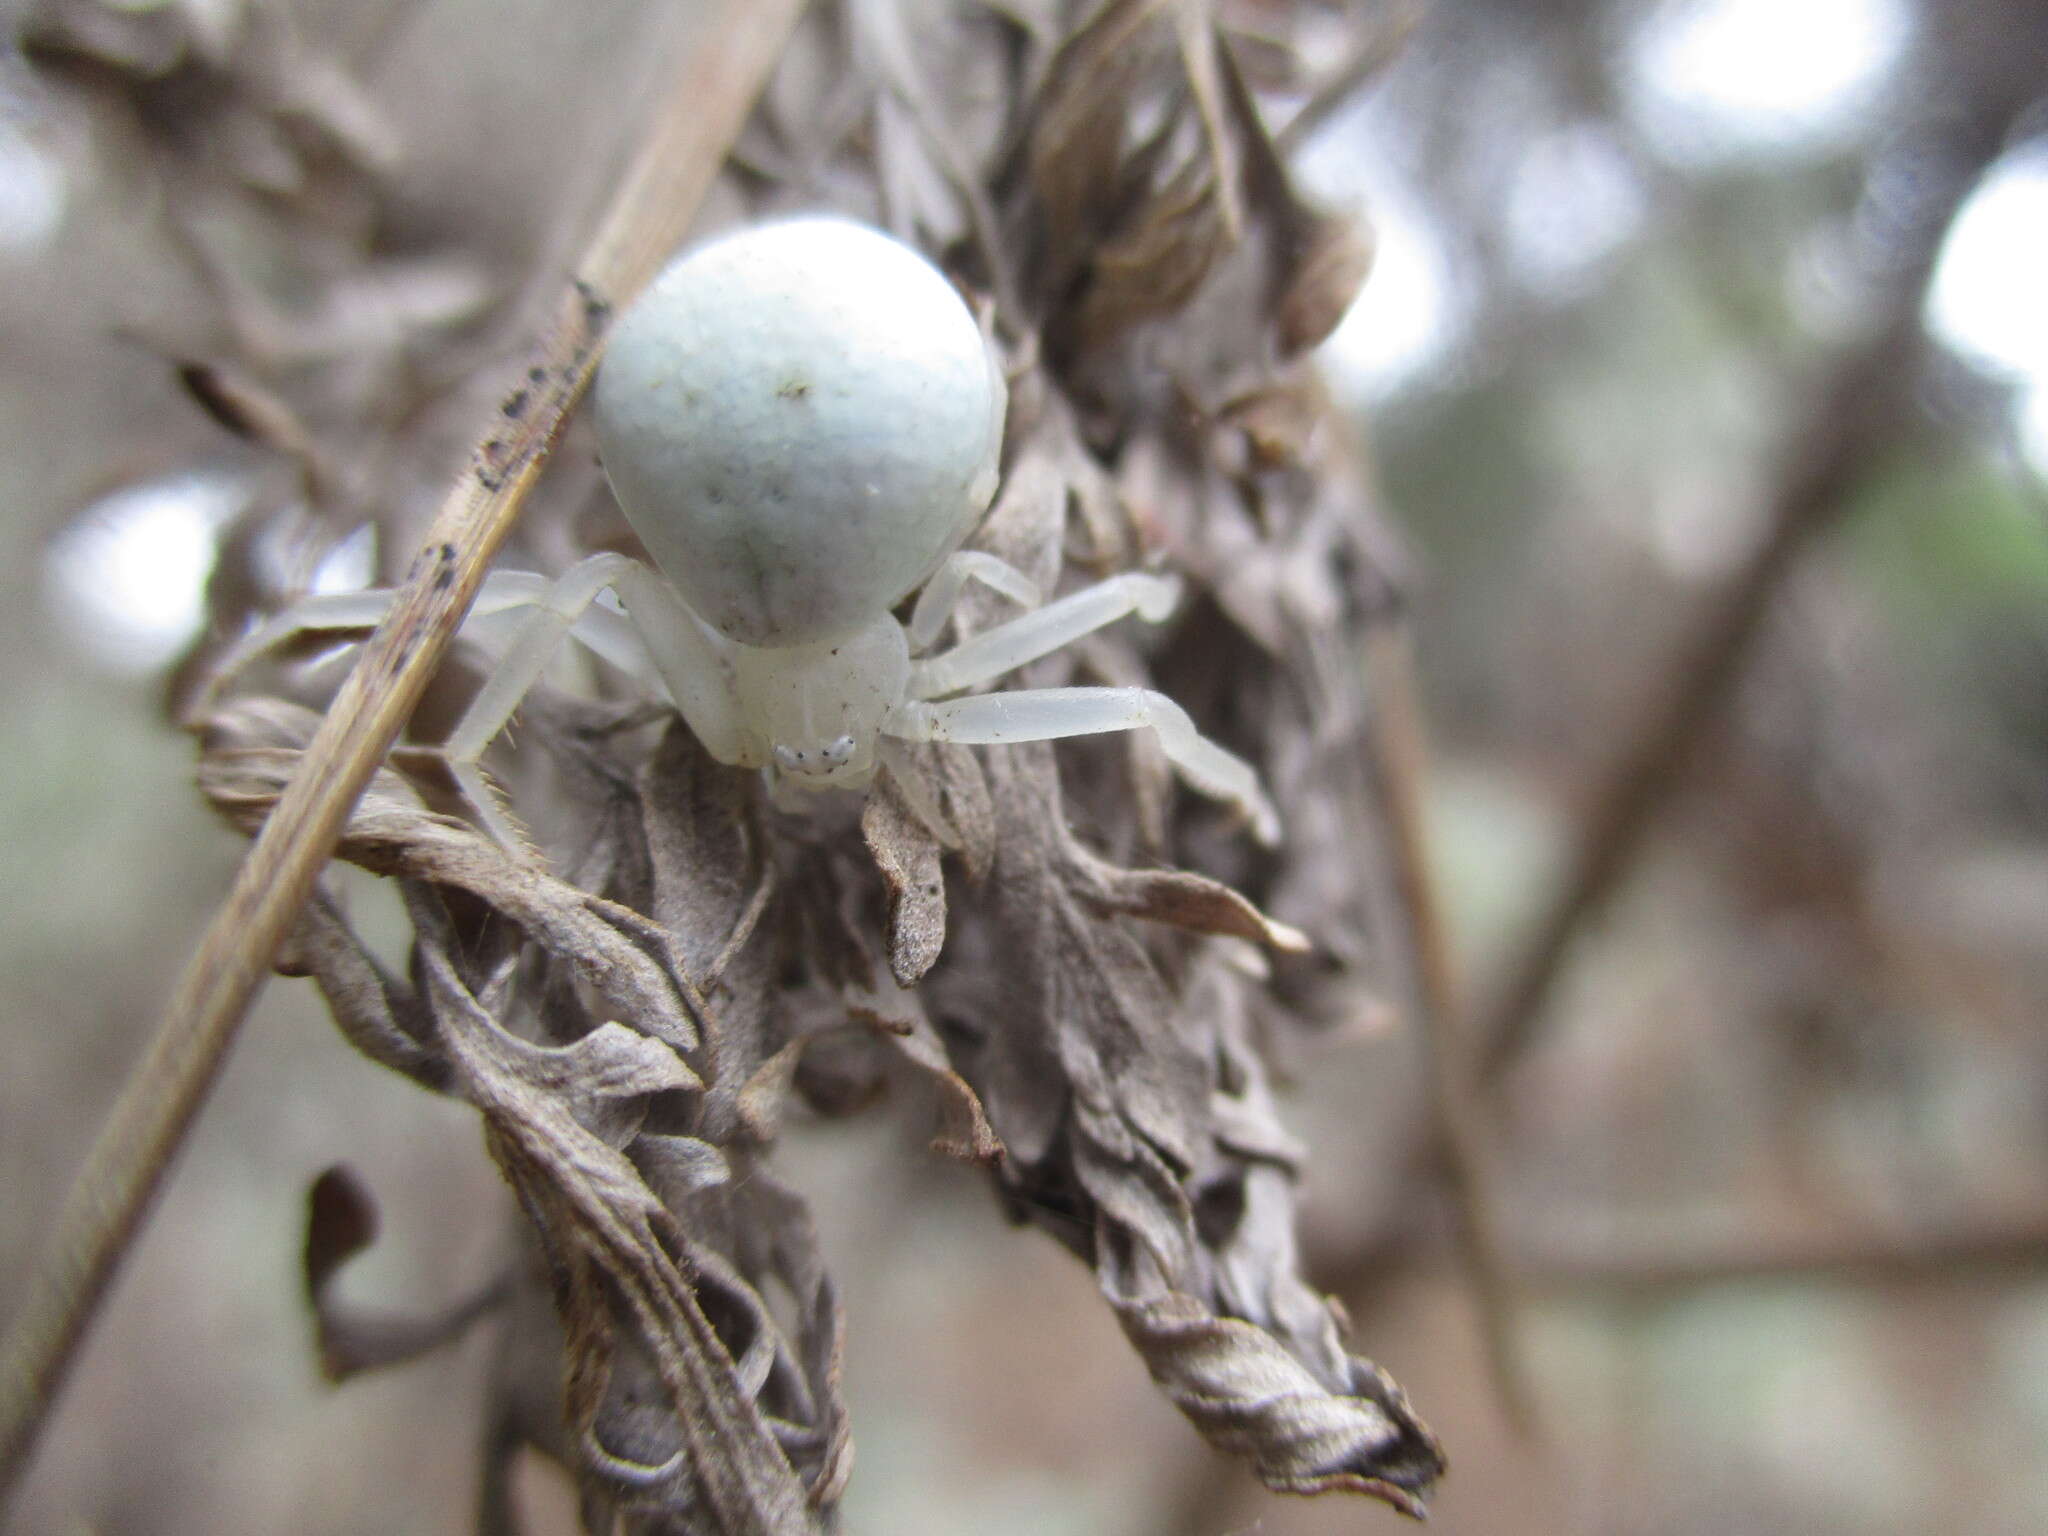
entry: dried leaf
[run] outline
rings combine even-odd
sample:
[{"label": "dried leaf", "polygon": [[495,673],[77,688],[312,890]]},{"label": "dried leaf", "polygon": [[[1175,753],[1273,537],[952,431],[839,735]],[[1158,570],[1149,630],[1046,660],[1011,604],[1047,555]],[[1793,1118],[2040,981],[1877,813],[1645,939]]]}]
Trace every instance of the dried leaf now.
[{"label": "dried leaf", "polygon": [[1211,879],[1189,871],[1119,869],[1077,848],[1073,868],[1077,888],[1088,890],[1101,911],[1118,912],[1203,933],[1236,937],[1289,953],[1306,955],[1313,947],[1303,932],[1265,916],[1242,895]]},{"label": "dried leaf", "polygon": [[[1237,145],[1227,125],[1219,52],[1204,6],[1189,0],[1106,4],[1060,48],[1035,101],[1027,163],[1035,213],[1045,221],[1046,247],[1033,276],[1055,312],[1047,325],[1050,345],[1070,359],[1101,351],[1144,322],[1175,313],[1197,292],[1213,264],[1243,237],[1244,215]],[[1141,137],[1133,132],[1133,101],[1162,106],[1162,116]]]},{"label": "dried leaf", "polygon": [[946,905],[940,845],[924,822],[909,809],[894,776],[884,776],[869,795],[861,820],[863,836],[888,886],[888,955],[891,972],[900,987],[914,986],[935,964],[945,939]]},{"label": "dried leaf", "polygon": [[318,1354],[324,1378],[336,1384],[357,1373],[411,1361],[462,1336],[480,1317],[500,1307],[508,1290],[499,1280],[436,1314],[416,1315],[371,1310],[349,1305],[334,1294],[335,1277],[347,1263],[374,1243],[377,1231],[376,1205],[353,1171],[341,1164],[324,1171],[309,1189],[302,1265],[306,1294],[314,1315]]},{"label": "dried leaf", "polygon": [[1110,1292],[1110,1298],[1127,1335],[1168,1397],[1216,1446],[1244,1457],[1266,1486],[1283,1493],[1312,1494],[1340,1491],[1373,1495],[1412,1517],[1426,1513],[1421,1495],[1447,1468],[1441,1448],[1385,1373],[1355,1359],[1347,1390],[1333,1391],[1259,1328],[1213,1313],[1188,1296],[1170,1291],[1140,1300]]},{"label": "dried leaf", "polygon": [[1031,131],[1026,153],[1028,177],[1035,203],[1047,225],[1046,247],[1034,274],[1042,292],[1057,296],[1070,286],[1085,262],[1094,237],[1124,196],[1121,185],[1129,107],[1146,77],[1166,57],[1173,41],[1156,22],[1164,0],[1111,0],[1062,43],[1047,70],[1029,116]]},{"label": "dried leaf", "polygon": [[1300,241],[1293,268],[1282,289],[1275,316],[1277,338],[1282,356],[1291,356],[1315,347],[1332,333],[1356,299],[1373,264],[1375,249],[1369,232],[1357,221],[1335,215],[1316,218]]},{"label": "dried leaf", "polygon": [[1191,299],[1231,241],[1215,166],[1204,163],[1188,164],[1129,214],[1097,245],[1088,282],[1063,338],[1079,352],[1100,351],[1137,325],[1177,312]]},{"label": "dried leaf", "polygon": [[[1070,840],[1045,752],[1015,748],[990,755],[1001,827],[1001,859],[985,903],[965,901],[955,930],[987,924],[1006,953],[1024,956],[1023,981],[1003,991],[1000,1029],[983,1030],[966,1066],[1011,1154],[1002,1171],[1017,1211],[1094,1258],[1106,1292],[1157,1380],[1195,1424],[1283,1492],[1346,1490],[1376,1495],[1411,1513],[1442,1466],[1434,1441],[1376,1369],[1337,1348],[1333,1314],[1299,1282],[1291,1234],[1291,1175],[1280,1160],[1297,1149],[1278,1131],[1255,1064],[1239,1041],[1230,1046],[1234,1081],[1218,1081],[1195,1043],[1175,1029],[1176,1008],[1157,973],[1117,922],[1093,915],[1110,874]],[[926,988],[949,1014],[963,1014],[981,988],[942,965]],[[1198,1219],[1197,1192],[1206,1206],[1222,1188],[1238,1188],[1238,1218],[1219,1227]],[[1212,1009],[1210,1029],[1228,1028],[1229,1014]],[[1217,1101],[1235,1101],[1228,1116],[1217,1116]]]},{"label": "dried leaf", "polygon": [[[672,953],[670,933],[632,910],[579,890],[504,852],[482,834],[459,822],[427,812],[395,773],[379,772],[359,803],[338,846],[338,856],[372,871],[465,891],[505,917],[549,953],[568,959],[622,1018],[682,1051],[697,1045],[696,1019],[706,1008]],[[298,751],[279,748],[221,749],[249,727],[250,713],[238,708],[220,713],[208,725],[212,746],[199,772],[201,791],[231,821],[252,834],[261,825],[296,766]]]},{"label": "dried leaf", "polygon": [[[381,974],[331,906],[314,909],[293,958],[322,981],[359,1043],[425,1080],[450,1084],[484,1111],[491,1144],[540,1229],[559,1274],[573,1436],[620,1510],[702,1508],[716,1519],[706,1530],[816,1530],[814,1500],[834,1498],[846,1475],[848,1438],[836,1384],[841,1321],[799,1204],[773,1190],[756,1168],[732,1178],[733,1146],[647,1128],[653,1106],[674,1099],[703,1124],[715,1103],[729,1136],[739,1119],[678,1054],[704,1045],[694,1021],[707,1016],[671,957],[672,939],[632,912],[540,873],[461,826],[426,812],[397,777],[384,773],[357,809],[342,839],[343,855],[401,878],[416,933],[417,995]],[[577,986],[550,990],[549,1018],[566,1043],[537,1045],[501,1028],[461,974],[488,956],[456,942],[445,899],[458,894],[512,920],[549,964],[564,963]],[[202,779],[215,804],[246,825],[260,821],[295,761],[305,715],[267,706],[226,711],[211,725]],[[373,1318],[337,1309],[324,1289],[347,1231],[322,1239],[322,1306],[336,1359],[351,1369],[399,1357],[450,1324]],[[722,1255],[747,1250],[804,1301],[803,1337],[785,1340],[745,1268]],[[734,942],[721,928],[743,902],[737,879],[725,905],[697,910],[705,921],[673,935],[697,953]],[[728,837],[735,823],[723,810],[732,775],[704,776],[714,796],[681,795],[663,809],[706,807]],[[520,967],[491,964],[487,990],[509,995]],[[581,998],[634,1020],[570,1020]],[[671,785],[688,776],[697,748],[669,755]],[[742,940],[727,984],[753,976]],[[743,1211],[772,1203],[776,1237]],[[643,1164],[664,1190],[658,1198],[635,1166]],[[678,818],[664,814],[671,850]]]},{"label": "dried leaf", "polygon": [[431,1019],[412,990],[386,972],[381,963],[360,943],[326,893],[317,892],[302,915],[299,928],[276,965],[280,974],[311,976],[345,1037],[366,1057],[435,1091],[446,1091],[450,1074],[433,1044]]},{"label": "dried leaf", "polygon": [[977,882],[988,877],[996,858],[994,809],[987,781],[978,756],[971,749],[936,743],[930,750],[930,761],[936,765],[942,807],[969,879]]},{"label": "dried leaf", "polygon": [[[621,1090],[677,1079],[613,1043],[576,1061],[543,1062],[490,1019],[431,943],[422,949],[429,993],[467,1097],[484,1113],[489,1145],[538,1226],[559,1275],[569,1358],[566,1390],[571,1422],[590,1463],[616,1481],[629,1508],[653,1494],[662,1506],[702,1502],[712,1530],[795,1534],[823,1529],[755,1394],[768,1383],[768,1367],[743,1348],[737,1358],[713,1325],[679,1261],[688,1254],[692,1276],[723,1267],[691,1240],[623,1156],[583,1126],[561,1094],[538,1089],[537,1077],[556,1084],[583,1066],[595,1074],[580,1085],[583,1101],[600,1096],[597,1081]],[[635,1360],[650,1368],[670,1401],[652,1438],[676,1447],[658,1463],[645,1448],[651,1430],[637,1402],[611,1396],[615,1368],[630,1371]],[[427,909],[415,903],[415,921],[426,920],[432,938]],[[745,1288],[728,1275],[724,1290]]]},{"label": "dried leaf", "polygon": [[856,1022],[872,1025],[902,1056],[931,1079],[938,1094],[940,1128],[932,1143],[933,1151],[965,1161],[994,1165],[1004,1157],[1004,1148],[972,1086],[952,1068],[944,1045],[912,993],[900,992],[886,997],[851,1001],[848,1009]]},{"label": "dried leaf", "polygon": [[779,1132],[782,1110],[809,1040],[801,1038],[785,1046],[756,1068],[739,1091],[737,1102],[740,1123],[750,1138],[764,1146],[773,1142]]}]

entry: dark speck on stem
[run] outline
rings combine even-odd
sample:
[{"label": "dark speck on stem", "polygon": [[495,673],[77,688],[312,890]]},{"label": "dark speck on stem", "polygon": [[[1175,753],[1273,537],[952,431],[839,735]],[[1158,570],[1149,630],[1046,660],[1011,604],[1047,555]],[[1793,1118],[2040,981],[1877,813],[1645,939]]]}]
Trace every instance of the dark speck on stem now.
[{"label": "dark speck on stem", "polygon": [[506,465],[506,445],[501,439],[493,438],[484,443],[479,451],[479,462],[476,472],[479,483],[489,490],[495,491],[503,485]]},{"label": "dark speck on stem", "polygon": [[574,287],[583,305],[585,322],[593,329],[601,328],[608,321],[612,308],[612,304],[587,282],[580,278],[575,280]]}]

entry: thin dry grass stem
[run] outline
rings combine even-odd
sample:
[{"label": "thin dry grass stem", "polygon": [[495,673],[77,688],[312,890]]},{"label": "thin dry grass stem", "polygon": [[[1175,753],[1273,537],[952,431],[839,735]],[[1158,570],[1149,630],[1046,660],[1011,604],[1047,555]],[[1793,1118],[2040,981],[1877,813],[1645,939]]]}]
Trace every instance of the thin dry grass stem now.
[{"label": "thin dry grass stem", "polygon": [[1425,803],[1428,763],[1422,711],[1417,694],[1412,636],[1405,624],[1391,623],[1372,631],[1366,643],[1366,666],[1378,717],[1371,738],[1392,859],[1411,949],[1420,1014],[1417,1035],[1425,1059],[1436,1155],[1453,1207],[1457,1245],[1477,1303],[1489,1366],[1504,1410],[1517,1431],[1533,1436],[1539,1429],[1533,1395],[1516,1337],[1516,1289],[1505,1254],[1496,1207],[1490,1196],[1483,1137],[1475,1110],[1459,976],[1431,862]]},{"label": "thin dry grass stem", "polygon": [[1232,141],[1225,127],[1224,88],[1221,76],[1217,34],[1205,8],[1184,1],[1175,8],[1174,20],[1178,42],[1196,110],[1210,154],[1219,171],[1215,179],[1219,217],[1226,241],[1234,244],[1243,238],[1245,214]]},{"label": "thin dry grass stem", "polygon": [[1362,27],[1359,44],[1336,70],[1274,135],[1275,148],[1284,156],[1291,155],[1401,54],[1427,10],[1426,0],[1396,0],[1370,26]]},{"label": "thin dry grass stem", "polygon": [[2037,1276],[2048,1269],[2048,1221],[2037,1218],[2031,1222],[1992,1223],[1939,1233],[1915,1240],[1817,1240],[1807,1234],[1783,1235],[1676,1252],[1663,1242],[1652,1251],[1579,1254],[1541,1272],[1545,1289],[1598,1290],[1634,1295],[1687,1290],[1787,1276],[1882,1287],[1977,1280],[1987,1276]]},{"label": "thin dry grass stem", "polygon": [[14,1488],[93,1313],[202,1102],[281,941],[290,933],[358,795],[382,760],[433,673],[594,367],[610,315],[648,281],[683,236],[803,7],[800,0],[728,0],[706,18],[554,316],[529,354],[524,380],[489,419],[433,522],[396,605],[371,638],[193,956],[144,1059],[136,1066],[75,1183],[0,1359],[0,1499]]},{"label": "thin dry grass stem", "polygon": [[[2048,1212],[2030,1217],[1975,1221],[1921,1234],[1818,1234],[1806,1229],[1724,1233],[1686,1243],[1674,1242],[1668,1231],[1633,1241],[1616,1237],[1591,1244],[1578,1234],[1521,1253],[1518,1272],[1526,1292],[1547,1297],[1638,1297],[1662,1295],[1779,1277],[1795,1277],[1839,1285],[1890,1286],[1971,1283],[1988,1276],[2037,1276],[2048,1269]],[[1373,1276],[1382,1281],[1397,1273],[1438,1270],[1446,1256],[1412,1248],[1382,1255]]]},{"label": "thin dry grass stem", "polygon": [[1609,767],[1596,777],[1565,874],[1502,971],[1504,980],[1475,1038],[1481,1081],[1494,1090],[1539,1036],[1547,1001],[1578,934],[1631,870],[1651,828],[1684,780],[1686,768],[1735,688],[1781,588],[1805,551],[1840,520],[1876,457],[1892,446],[1909,418],[1909,389],[1924,342],[1921,317],[1926,289],[1944,235],[1961,203],[2005,141],[2006,118],[1992,112],[1959,124],[1949,137],[1947,174],[1930,175],[1910,233],[1893,254],[1893,279],[1880,308],[1882,319],[1865,340],[1845,351],[1812,394],[1813,408],[1794,432],[1766,512],[1763,537],[1679,645]]}]

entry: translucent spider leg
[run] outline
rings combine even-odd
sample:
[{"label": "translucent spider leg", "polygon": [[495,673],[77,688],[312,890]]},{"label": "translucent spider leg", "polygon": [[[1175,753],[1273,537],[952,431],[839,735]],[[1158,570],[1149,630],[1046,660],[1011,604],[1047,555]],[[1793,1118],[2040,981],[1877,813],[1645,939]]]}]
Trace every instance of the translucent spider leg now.
[{"label": "translucent spider leg", "polygon": [[1280,821],[1250,765],[1199,734],[1184,710],[1161,693],[1137,688],[1072,687],[1002,692],[940,702],[912,701],[892,711],[884,730],[907,740],[981,744],[1008,744],[1145,728],[1152,728],[1167,758],[1193,788],[1212,797],[1232,803],[1248,814],[1255,836],[1268,846],[1278,840]]},{"label": "translucent spider leg", "polygon": [[1035,609],[1043,599],[1038,584],[1009,563],[990,553],[964,550],[948,557],[925,585],[916,602],[907,631],[912,652],[925,650],[938,638],[968,579],[977,580],[1028,609]]},{"label": "translucent spider leg", "polygon": [[483,752],[502,730],[561,645],[590,612],[598,595],[608,587],[619,595],[653,665],[691,729],[714,757],[730,762],[739,752],[740,730],[728,656],[657,572],[620,554],[600,554],[581,561],[524,605],[530,609],[515,637],[442,747],[452,774],[493,835],[510,849],[526,844],[489,789],[479,765]]},{"label": "translucent spider leg", "polygon": [[1150,623],[1167,618],[1179,598],[1179,583],[1171,578],[1132,573],[1113,577],[993,627],[950,650],[913,664],[909,691],[914,699],[934,699],[988,681],[1048,654],[1133,612]]},{"label": "translucent spider leg", "polygon": [[[200,702],[202,712],[216,701],[222,691],[263,654],[310,635],[368,633],[388,614],[397,594],[388,588],[317,595],[302,598],[237,641],[215,662]],[[507,616],[545,601],[552,584],[545,578],[525,572],[494,572],[487,576],[465,621],[465,633],[482,636],[501,630]],[[644,670],[647,655],[622,614],[599,608],[591,612],[577,630],[579,640],[608,661],[628,671]]]}]

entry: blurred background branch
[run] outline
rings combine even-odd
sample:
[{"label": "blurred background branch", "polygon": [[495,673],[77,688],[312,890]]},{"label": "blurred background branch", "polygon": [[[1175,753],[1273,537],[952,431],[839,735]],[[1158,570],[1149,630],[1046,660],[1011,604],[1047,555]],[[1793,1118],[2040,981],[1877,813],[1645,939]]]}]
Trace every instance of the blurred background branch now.
[{"label": "blurred background branch", "polygon": [[1811,388],[1812,404],[1778,453],[1782,466],[1758,521],[1763,531],[1751,551],[1639,695],[1644,701],[1639,722],[1627,728],[1611,766],[1595,774],[1563,877],[1504,966],[1500,995],[1477,1030],[1483,1075],[1496,1083],[1535,1042],[1557,977],[1580,930],[1626,877],[1666,801],[1680,788],[1696,748],[1735,688],[1776,598],[1802,553],[1855,506],[1855,493],[1915,422],[1914,399],[1925,359],[1922,316],[1939,252],[1958,211],[1991,162],[2007,147],[2022,101],[1979,102],[1965,80],[1942,115],[1903,131],[1922,170],[1897,209],[1885,278],[1860,321],[1871,334],[1846,348]]}]

